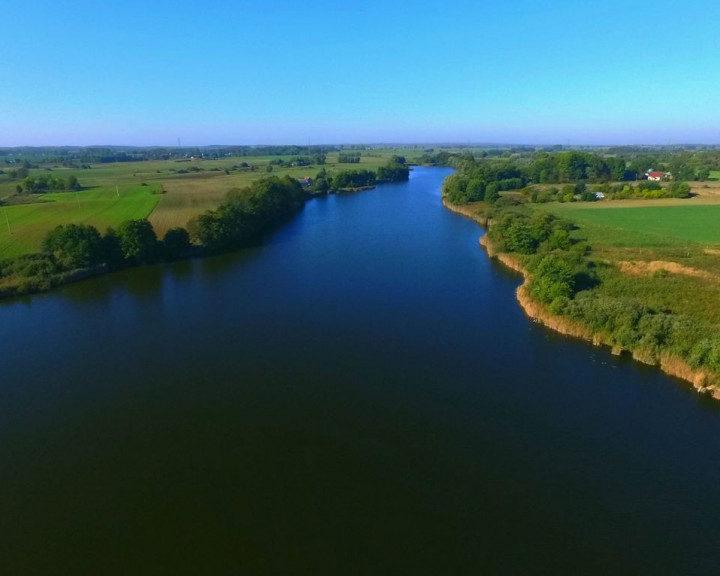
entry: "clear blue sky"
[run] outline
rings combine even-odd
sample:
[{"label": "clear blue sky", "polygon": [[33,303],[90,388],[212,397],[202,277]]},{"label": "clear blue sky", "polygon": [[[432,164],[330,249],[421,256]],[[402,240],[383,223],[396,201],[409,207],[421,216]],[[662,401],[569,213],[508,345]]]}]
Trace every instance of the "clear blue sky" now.
[{"label": "clear blue sky", "polygon": [[580,143],[720,143],[720,3],[716,0],[607,0],[601,1],[561,0],[366,2],[322,1],[188,2],[181,0],[69,1],[34,0],[5,15],[0,36],[0,145],[103,144],[175,145],[180,137],[184,146],[225,143],[459,142]]}]

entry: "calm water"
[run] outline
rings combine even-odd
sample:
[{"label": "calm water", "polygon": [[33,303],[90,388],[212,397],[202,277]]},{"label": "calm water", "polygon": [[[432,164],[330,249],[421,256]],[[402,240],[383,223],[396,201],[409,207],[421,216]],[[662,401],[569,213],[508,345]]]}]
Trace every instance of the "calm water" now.
[{"label": "calm water", "polygon": [[446,169],[416,169],[407,184],[381,186],[374,191],[313,201],[257,248],[219,258],[137,270],[78,284],[31,301],[0,304],[0,574],[710,574],[720,567],[720,408],[663,374],[529,324],[513,298],[518,279],[490,262],[478,246],[479,227],[441,208],[440,187]]}]

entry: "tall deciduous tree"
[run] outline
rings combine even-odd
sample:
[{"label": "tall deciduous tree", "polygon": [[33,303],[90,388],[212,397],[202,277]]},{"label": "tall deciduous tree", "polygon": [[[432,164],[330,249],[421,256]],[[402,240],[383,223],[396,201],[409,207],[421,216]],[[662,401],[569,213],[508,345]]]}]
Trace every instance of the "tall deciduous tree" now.
[{"label": "tall deciduous tree", "polygon": [[129,262],[140,264],[150,263],[156,260],[158,256],[158,241],[152,226],[147,220],[141,219],[137,220],[130,220],[123,223],[118,227],[117,233],[124,256]]}]

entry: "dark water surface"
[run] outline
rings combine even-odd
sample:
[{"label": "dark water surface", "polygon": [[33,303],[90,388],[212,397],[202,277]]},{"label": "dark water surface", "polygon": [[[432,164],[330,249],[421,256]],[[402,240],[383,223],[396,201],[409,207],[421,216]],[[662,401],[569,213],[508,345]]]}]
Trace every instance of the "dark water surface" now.
[{"label": "dark water surface", "polygon": [[551,334],[527,321],[513,298],[518,279],[489,261],[478,246],[479,227],[441,208],[440,184],[448,170],[416,169],[408,182],[354,195],[315,200],[257,248],[223,257],[132,271],[81,283],[31,301],[0,304],[0,574],[712,574],[720,569],[720,408],[658,371],[610,356],[608,352]]}]

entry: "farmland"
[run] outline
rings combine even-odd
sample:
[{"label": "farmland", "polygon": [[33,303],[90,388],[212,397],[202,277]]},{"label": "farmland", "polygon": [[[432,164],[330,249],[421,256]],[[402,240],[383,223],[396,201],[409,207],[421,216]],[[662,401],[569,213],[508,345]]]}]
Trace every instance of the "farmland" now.
[{"label": "farmland", "polygon": [[0,207],[0,260],[38,251],[44,237],[48,231],[58,225],[74,223],[90,224],[101,230],[117,226],[124,221],[132,219],[145,218],[156,206],[160,197],[158,185],[146,186],[123,184],[111,188],[107,186],[87,189],[79,192],[64,192],[45,194],[36,202]]},{"label": "farmland", "polygon": [[601,241],[600,229],[605,229],[606,242],[627,246],[662,246],[675,243],[680,244],[687,242],[712,245],[720,243],[720,202],[715,201],[701,204],[691,204],[693,200],[668,199],[662,202],[666,205],[657,205],[660,201],[640,201],[630,205],[623,201],[592,203],[594,204],[580,203],[552,204],[552,211],[564,216],[589,229],[597,230],[599,234],[596,240]]},{"label": "farmland", "polygon": [[[91,224],[101,231],[110,226],[115,227],[126,219],[148,218],[160,238],[170,228],[187,225],[188,220],[206,210],[214,208],[223,200],[230,189],[244,186],[271,173],[278,176],[289,175],[295,178],[312,177],[324,166],[291,166],[293,156],[250,156],[215,159],[171,160],[94,164],[87,168],[70,168],[42,165],[29,171],[31,177],[47,174],[62,178],[76,175],[83,189],[78,192],[61,192],[33,195],[15,195],[17,182],[5,174],[0,175],[0,200],[2,213],[0,217],[0,260],[38,251],[44,235],[57,225],[72,223]],[[339,164],[337,152],[327,154],[325,169],[329,172],[358,168],[375,169],[385,164],[393,154],[413,153],[413,149],[374,149],[362,152],[359,164]]]}]

